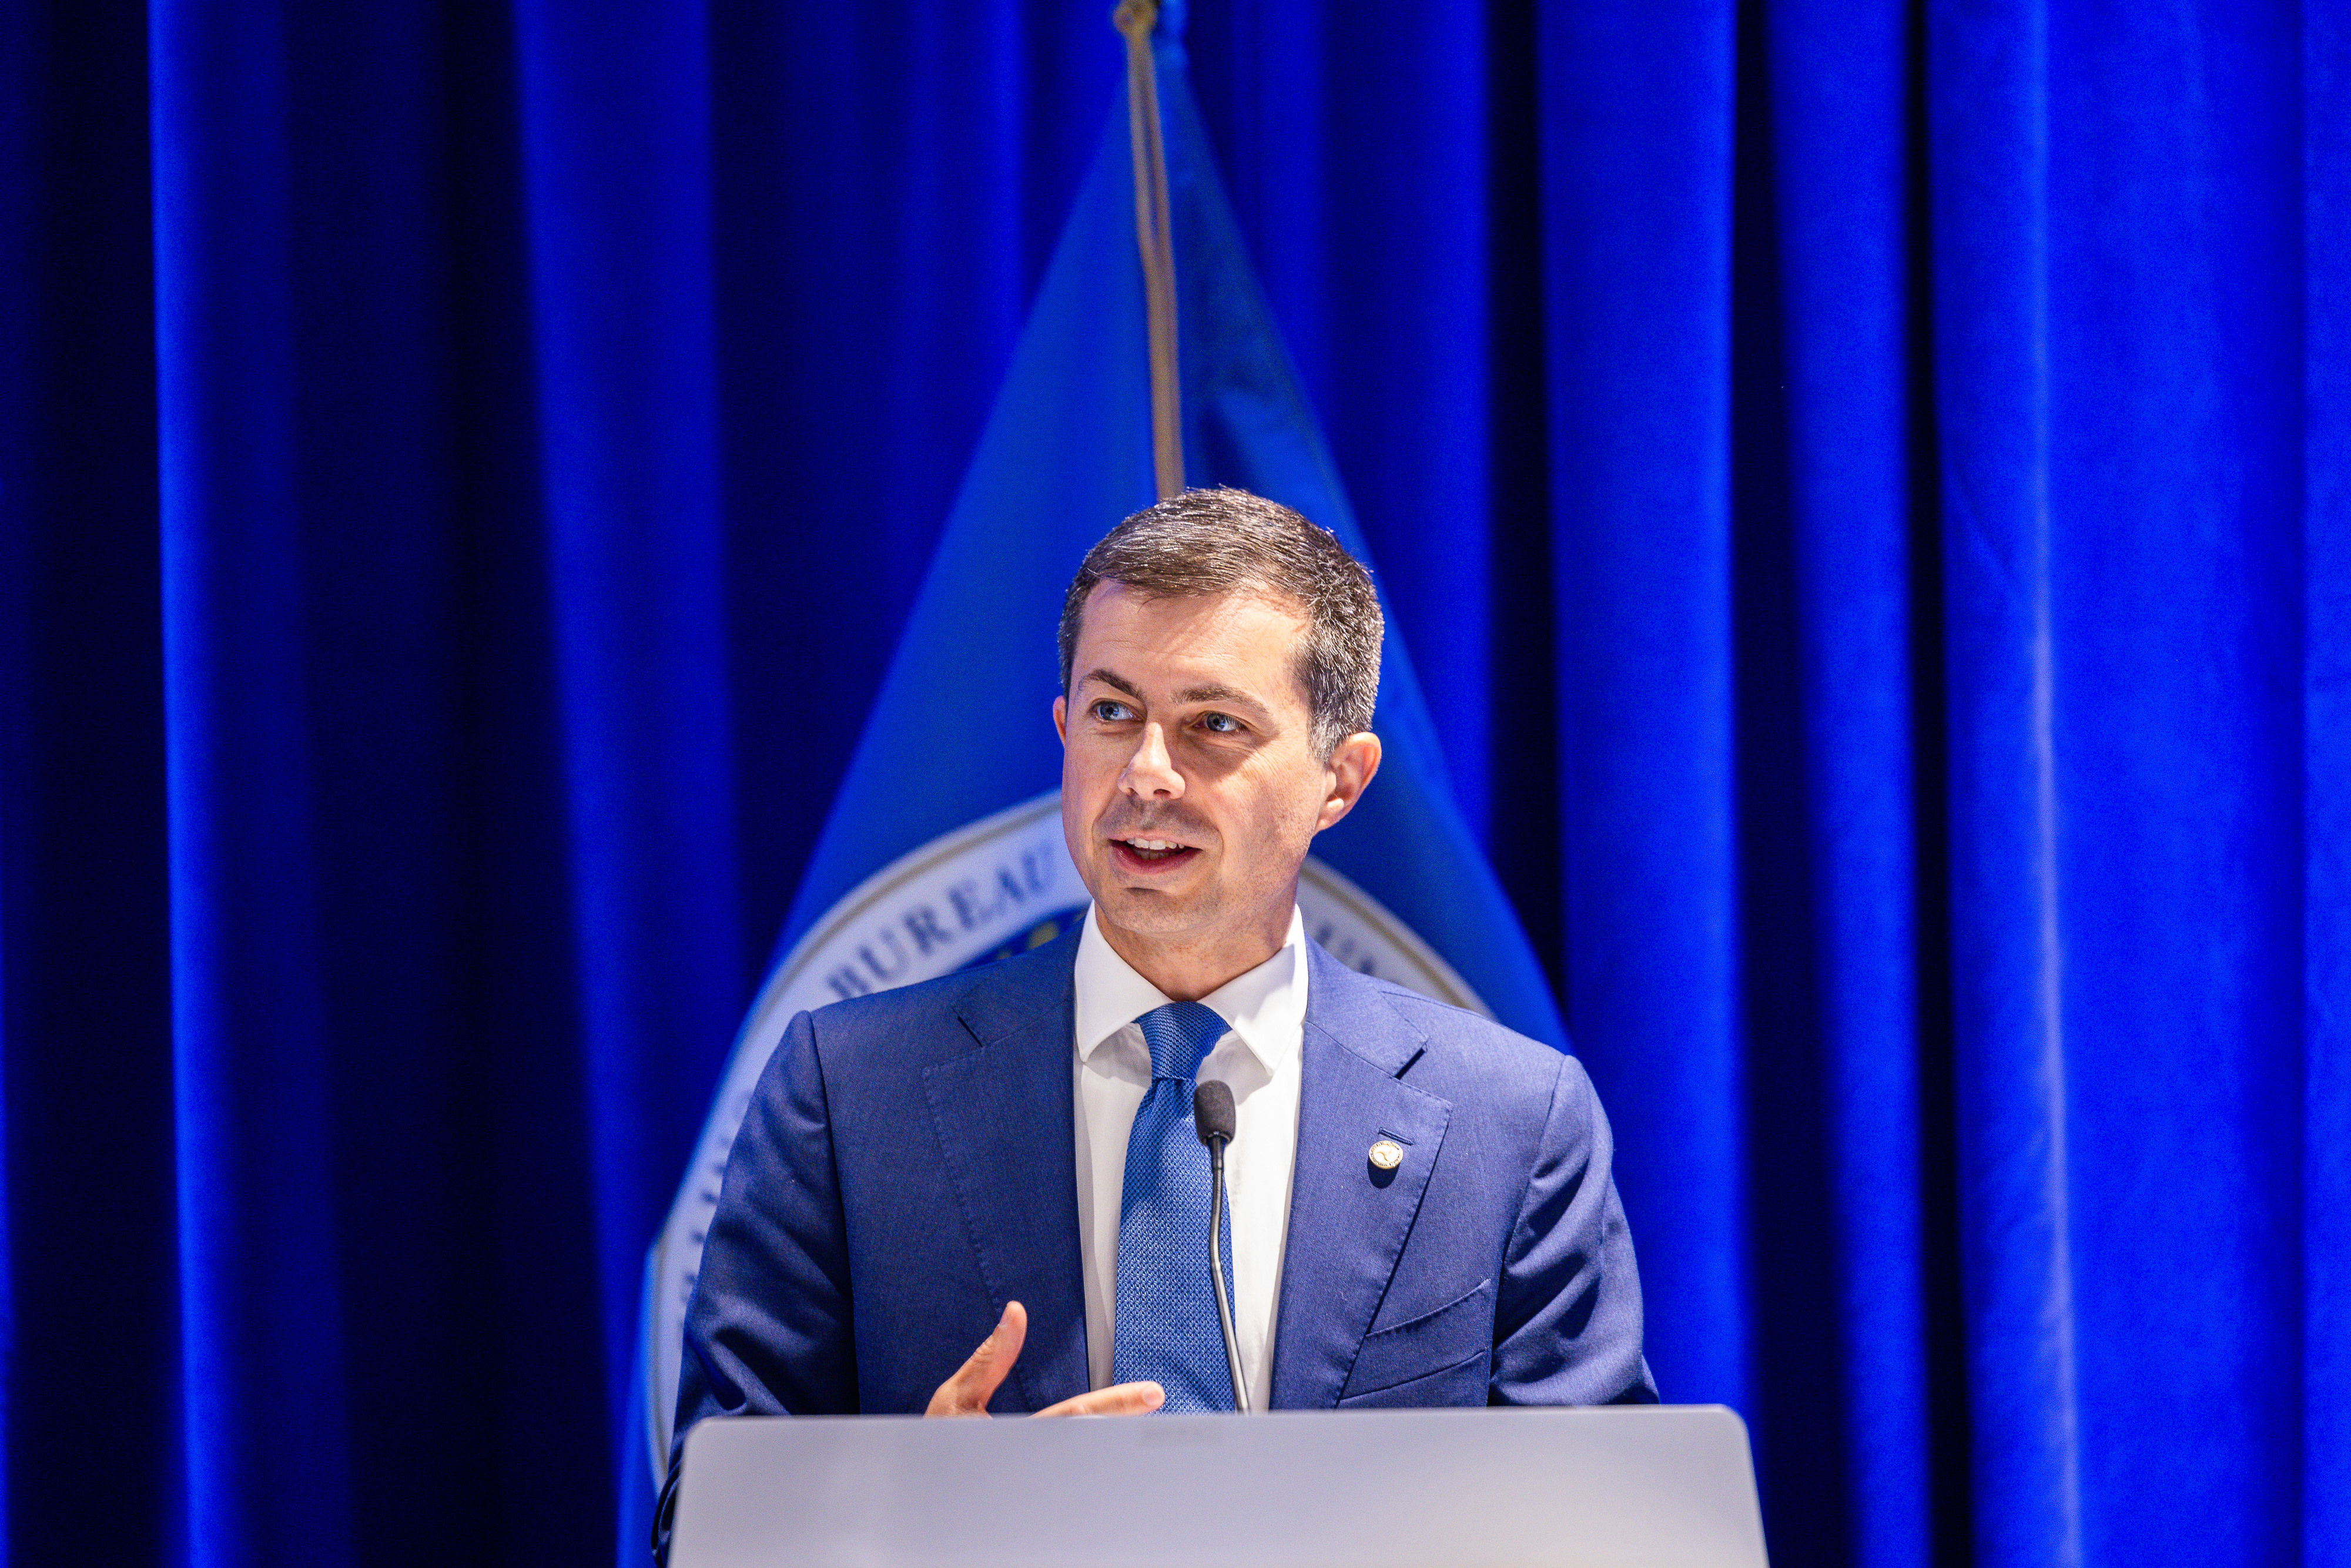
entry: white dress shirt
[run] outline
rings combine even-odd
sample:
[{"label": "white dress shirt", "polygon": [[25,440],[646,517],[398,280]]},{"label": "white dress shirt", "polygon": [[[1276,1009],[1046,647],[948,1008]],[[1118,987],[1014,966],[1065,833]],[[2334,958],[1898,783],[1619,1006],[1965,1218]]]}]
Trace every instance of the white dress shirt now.
[{"label": "white dress shirt", "polygon": [[[1302,1030],[1307,1000],[1308,967],[1301,918],[1294,908],[1285,943],[1270,958],[1200,999],[1227,1022],[1228,1030],[1204,1059],[1197,1078],[1227,1082],[1236,1101],[1238,1124],[1225,1161],[1231,1228],[1236,1342],[1253,1409],[1264,1410],[1270,1392],[1272,1341],[1297,1139]],[[1100,934],[1091,908],[1085,920],[1074,967],[1075,1173],[1091,1381],[1100,1390],[1113,1379],[1115,1291],[1123,1170],[1131,1125],[1151,1080],[1150,1052],[1134,1019],[1171,999],[1134,969]]]}]

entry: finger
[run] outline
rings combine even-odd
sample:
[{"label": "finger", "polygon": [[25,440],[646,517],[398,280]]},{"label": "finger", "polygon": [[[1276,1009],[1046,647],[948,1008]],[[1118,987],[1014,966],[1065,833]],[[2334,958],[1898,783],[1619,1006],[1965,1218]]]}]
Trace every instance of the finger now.
[{"label": "finger", "polygon": [[1165,1401],[1164,1388],[1155,1382],[1141,1381],[1123,1384],[1073,1396],[1037,1413],[1040,1416],[1111,1416],[1144,1415],[1159,1409]]},{"label": "finger", "polygon": [[1008,1373],[1025,1342],[1026,1311],[1019,1301],[1008,1301],[995,1328],[951,1377],[935,1391],[925,1414],[931,1416],[984,1416],[989,1400]]}]

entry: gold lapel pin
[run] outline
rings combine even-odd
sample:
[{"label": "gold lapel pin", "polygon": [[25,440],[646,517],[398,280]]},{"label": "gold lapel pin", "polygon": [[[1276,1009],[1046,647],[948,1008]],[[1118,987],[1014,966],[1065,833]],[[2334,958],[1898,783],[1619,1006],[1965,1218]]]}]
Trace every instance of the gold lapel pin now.
[{"label": "gold lapel pin", "polygon": [[1390,1139],[1384,1138],[1373,1143],[1368,1151],[1368,1158],[1371,1164],[1381,1170],[1393,1170],[1401,1164],[1404,1155],[1403,1149],[1399,1144]]}]

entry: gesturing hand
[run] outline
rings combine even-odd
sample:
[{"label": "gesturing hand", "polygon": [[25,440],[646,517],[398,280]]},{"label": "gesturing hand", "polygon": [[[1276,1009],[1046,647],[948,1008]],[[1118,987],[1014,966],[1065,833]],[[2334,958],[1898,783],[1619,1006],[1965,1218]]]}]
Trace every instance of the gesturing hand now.
[{"label": "gesturing hand", "polygon": [[[1025,1341],[1027,1323],[1025,1309],[1019,1301],[1008,1302],[996,1327],[960,1368],[934,1393],[925,1415],[934,1417],[987,1416],[989,1399],[1011,1369]],[[1123,1384],[1072,1396],[1035,1414],[1045,1416],[1146,1414],[1160,1407],[1165,1396],[1160,1384],[1146,1381]]]}]

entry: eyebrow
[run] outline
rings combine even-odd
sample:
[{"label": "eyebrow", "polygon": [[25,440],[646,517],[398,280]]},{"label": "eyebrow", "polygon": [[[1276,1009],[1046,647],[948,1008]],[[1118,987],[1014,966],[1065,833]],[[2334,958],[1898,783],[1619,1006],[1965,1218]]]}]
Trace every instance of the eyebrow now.
[{"label": "eyebrow", "polygon": [[1139,700],[1143,700],[1143,695],[1137,687],[1107,669],[1098,668],[1090,672],[1080,684],[1093,682],[1102,684]]},{"label": "eyebrow", "polygon": [[1200,703],[1220,703],[1249,707],[1259,712],[1265,711],[1262,705],[1246,693],[1224,685],[1212,685],[1189,688],[1177,694],[1176,701],[1183,704]]}]

